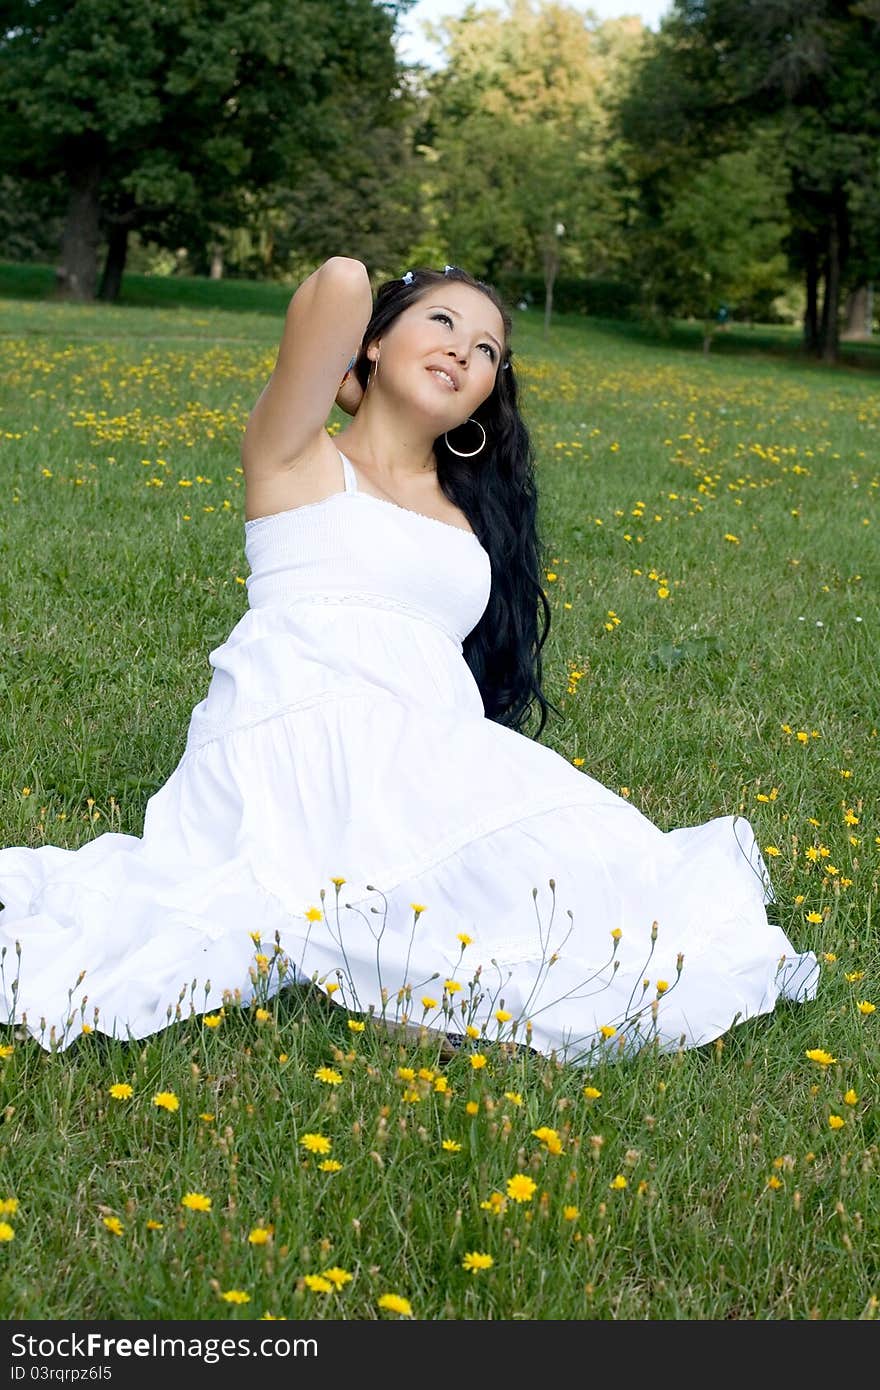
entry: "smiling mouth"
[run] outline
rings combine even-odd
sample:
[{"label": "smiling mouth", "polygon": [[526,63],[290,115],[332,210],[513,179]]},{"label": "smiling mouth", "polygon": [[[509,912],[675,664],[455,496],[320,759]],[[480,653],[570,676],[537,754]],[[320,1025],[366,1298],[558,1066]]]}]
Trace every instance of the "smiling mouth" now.
[{"label": "smiling mouth", "polygon": [[456,384],[450,376],[450,375],[441,369],[433,368],[428,368],[429,371],[449,385],[452,390],[457,390]]}]

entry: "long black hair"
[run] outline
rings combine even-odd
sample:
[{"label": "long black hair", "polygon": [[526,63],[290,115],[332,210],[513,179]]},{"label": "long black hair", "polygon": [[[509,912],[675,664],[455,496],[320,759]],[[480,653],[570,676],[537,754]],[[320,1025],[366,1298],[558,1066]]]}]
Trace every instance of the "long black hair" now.
[{"label": "long black hair", "polygon": [[[486,445],[476,459],[461,458],[449,449],[443,434],[434,441],[438,482],[443,492],[465,515],[491,560],[491,592],[485,613],[463,644],[463,654],[480,690],[486,717],[524,734],[535,702],[540,710],[540,722],[533,736],[539,738],[547,721],[548,709],[562,713],[542,692],[542,649],[549,633],[551,614],[542,582],[543,546],[537,530],[537,496],[532,442],[518,409],[518,386],[510,352],[511,316],[496,290],[455,266],[442,271],[420,268],[380,285],[353,371],[365,390],[371,366],[365,350],[403,312],[435,286],[454,279],[484,293],[503,316],[505,343],[492,394],[480,405],[473,416],[486,430]],[[473,425],[466,425],[461,447],[470,449],[474,442]],[[538,606],[543,615],[539,631]]]}]

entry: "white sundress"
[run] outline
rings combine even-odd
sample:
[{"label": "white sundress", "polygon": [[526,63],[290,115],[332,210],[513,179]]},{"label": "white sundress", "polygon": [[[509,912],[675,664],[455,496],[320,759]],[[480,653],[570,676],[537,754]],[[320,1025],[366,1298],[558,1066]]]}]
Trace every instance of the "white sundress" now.
[{"label": "white sundress", "polygon": [[510,1039],[582,1066],[602,1048],[620,1055],[653,1041],[661,1050],[710,1042],[737,1022],[771,1011],[779,997],[814,998],[819,968],[813,952],[798,953],[764,909],[774,897],[749,820],[730,815],[664,833],[633,805],[534,739],[489,720],[461,646],[488,606],[491,578],[490,557],[474,533],[358,491],[354,466],[340,453],[346,489],[319,501],[245,523],[249,609],[209,658],[213,671],[206,697],[194,707],[180,764],[147,804],[142,838],[108,831],[78,849],[13,847],[0,851],[0,1022],[22,1022],[43,1047],[65,1048],[88,1026],[121,1038],[143,1039],[183,1017],[265,997],[294,982],[315,981],[347,1009],[461,1034],[469,1024],[490,1039]]}]

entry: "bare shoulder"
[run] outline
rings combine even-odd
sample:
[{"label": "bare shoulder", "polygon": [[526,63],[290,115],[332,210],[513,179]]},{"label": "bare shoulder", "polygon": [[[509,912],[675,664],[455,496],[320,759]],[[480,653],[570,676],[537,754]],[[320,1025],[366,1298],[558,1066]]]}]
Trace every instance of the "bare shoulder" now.
[{"label": "bare shoulder", "polygon": [[245,514],[247,521],[320,501],[344,489],[345,483],[342,461],[339,453],[326,430],[320,430],[305,448],[281,470],[267,475],[245,477]]}]

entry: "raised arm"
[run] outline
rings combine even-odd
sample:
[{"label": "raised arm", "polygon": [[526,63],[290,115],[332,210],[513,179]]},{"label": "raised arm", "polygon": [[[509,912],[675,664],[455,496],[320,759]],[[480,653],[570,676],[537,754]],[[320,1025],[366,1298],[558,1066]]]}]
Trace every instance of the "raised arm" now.
[{"label": "raised arm", "polygon": [[344,257],[331,257],[301,283],[289,303],[277,359],[269,380],[251,412],[243,438],[241,455],[246,481],[263,482],[294,466],[313,446],[328,417],[351,357],[357,352],[372,310],[372,296],[366,267],[359,261]]}]

